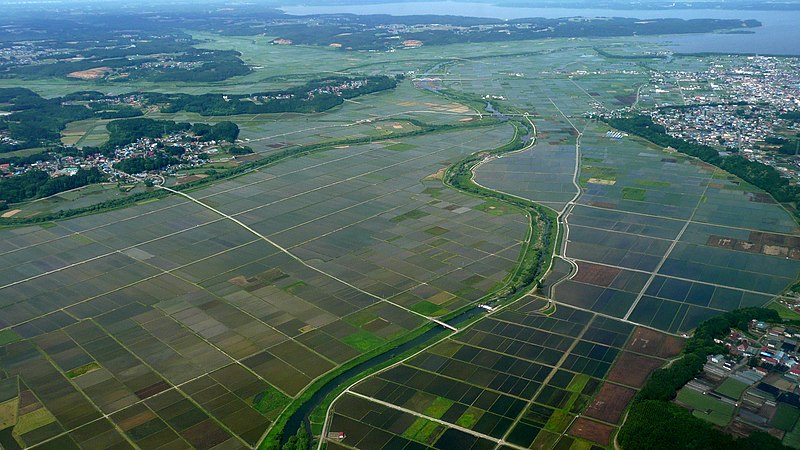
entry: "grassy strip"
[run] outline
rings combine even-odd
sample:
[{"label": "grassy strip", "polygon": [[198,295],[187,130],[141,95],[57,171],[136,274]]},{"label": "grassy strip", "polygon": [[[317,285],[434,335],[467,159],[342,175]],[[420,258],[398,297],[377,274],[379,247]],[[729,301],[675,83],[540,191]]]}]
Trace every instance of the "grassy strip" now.
[{"label": "grassy strip", "polygon": [[73,369],[66,372],[66,376],[71,379],[101,368],[97,362],[93,361],[89,363]]},{"label": "grassy strip", "polygon": [[[521,212],[526,213],[531,217],[532,225],[526,244],[521,252],[517,268],[510,276],[508,282],[500,290],[485,296],[480,301],[497,300],[503,302],[513,301],[523,296],[541,273],[542,269],[549,266],[556,239],[553,239],[554,229],[551,225],[555,219],[555,213],[532,202],[501,194],[479,186],[472,181],[472,169],[488,156],[515,151],[525,148],[519,133],[525,126],[513,122],[515,129],[515,136],[509,143],[489,151],[475,153],[449,167],[444,176],[444,184],[473,196],[498,200]],[[360,373],[341,385],[326,396],[308,417],[313,426],[317,424],[323,424],[330,405],[338,395],[355,382],[383,369],[427,346],[427,342],[384,363]],[[272,428],[259,449],[277,449],[283,429],[289,416],[303,403],[300,398],[310,399],[314,392],[327,383],[321,380],[329,380],[348,369],[336,370],[336,375],[327,376],[307,388],[308,395],[304,395],[290,405],[276,424]],[[388,344],[378,349],[359,358],[357,363],[348,363],[346,367],[352,367],[368,359],[388,351],[387,346],[394,347],[401,344]],[[442,317],[444,321],[457,316],[474,307],[474,303],[465,306]],[[463,324],[466,326],[478,320],[483,316],[476,316]],[[536,232],[540,228],[533,225],[535,219],[537,224],[542,224],[544,232]],[[533,243],[545,244],[540,248]],[[456,173],[469,175],[456,177]]]},{"label": "grassy strip", "polygon": [[461,191],[484,198],[488,198],[500,201],[525,211],[531,219],[531,230],[530,243],[525,250],[518,268],[512,275],[509,283],[494,295],[500,301],[514,299],[516,294],[534,284],[538,285],[544,269],[549,267],[557,240],[555,222],[557,217],[555,212],[532,201],[487,189],[474,182],[473,177],[474,168],[489,157],[522,149],[524,145],[520,135],[524,125],[512,121],[516,131],[514,139],[505,145],[489,151],[474,153],[446,170],[443,180],[445,184]]},{"label": "grassy strip", "polygon": [[774,301],[769,304],[765,307],[777,311],[782,320],[789,321],[800,321],[800,313],[798,313],[784,305],[775,301]]},{"label": "grassy strip", "polygon": [[[432,326],[422,326],[416,330],[369,352],[363,354],[357,358],[349,361],[335,370],[326,374],[307,387],[302,393],[291,402],[276,421],[258,448],[264,450],[276,450],[280,448],[280,442],[288,419],[320,389],[336,377],[354,367],[391,350],[427,332]],[[398,358],[406,356],[412,352],[418,351],[428,344],[423,343],[413,349],[409,350],[396,358],[391,359],[382,364],[366,370],[340,385],[340,387],[329,394],[326,398],[331,400],[348,386],[355,380],[362,378],[394,363]]]}]

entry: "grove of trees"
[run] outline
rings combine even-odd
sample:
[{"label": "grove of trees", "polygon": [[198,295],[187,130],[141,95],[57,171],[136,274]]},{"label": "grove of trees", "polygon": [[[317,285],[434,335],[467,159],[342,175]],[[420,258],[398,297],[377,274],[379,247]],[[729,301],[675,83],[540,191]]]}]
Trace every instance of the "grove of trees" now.
[{"label": "grove of trees", "polygon": [[95,167],[87,169],[79,169],[75,175],[51,177],[45,172],[37,170],[32,170],[20,175],[6,178],[0,180],[0,200],[9,203],[14,203],[36,198],[46,197],[57,193],[95,183],[101,182],[106,179],[105,175]]}]

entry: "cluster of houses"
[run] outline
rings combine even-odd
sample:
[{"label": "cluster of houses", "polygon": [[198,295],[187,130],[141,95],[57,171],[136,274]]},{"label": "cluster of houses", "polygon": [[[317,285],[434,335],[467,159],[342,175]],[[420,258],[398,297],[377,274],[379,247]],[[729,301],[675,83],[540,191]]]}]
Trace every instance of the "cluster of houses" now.
[{"label": "cluster of houses", "polygon": [[[331,94],[339,96],[346,91],[360,88],[368,84],[368,79],[355,80],[346,81],[336,84],[331,84],[322,86],[309,90],[306,94],[306,99],[313,99],[316,94]],[[256,103],[265,103],[274,100],[286,100],[296,98],[295,94],[286,92],[288,93],[279,93],[268,95],[262,95],[247,97],[246,100]],[[229,102],[227,95],[222,97]]]},{"label": "cluster of houses", "polygon": [[792,125],[778,117],[779,110],[772,109],[763,110],[761,106],[747,106],[727,104],[712,104],[710,105],[699,105],[691,108],[669,109],[658,110],[652,114],[653,120],[665,127],[670,134],[676,137],[707,145],[728,147],[752,151],[767,138],[773,136],[776,128],[782,128]]},{"label": "cluster of houses", "polygon": [[136,66],[141,69],[162,69],[164,68],[189,70],[197,68],[205,64],[205,61],[183,61],[170,57],[165,57],[161,56],[158,60],[146,62]]},{"label": "cluster of houses", "polygon": [[[664,71],[651,75],[649,96],[653,96],[652,102],[655,109],[651,113],[654,120],[676,136],[706,144],[718,144],[752,150],[756,143],[773,134],[775,130],[793,125],[778,117],[782,113],[800,109],[800,61],[792,58],[754,57],[731,59],[721,58],[712,62],[707,70],[698,72],[676,71]],[[680,93],[681,102],[677,103],[674,95]],[[664,101],[658,97],[665,93],[669,94]]]},{"label": "cluster of houses", "polygon": [[[800,60],[792,58],[752,57],[729,59],[723,57],[711,63],[707,70],[698,72],[668,71],[653,74],[650,81],[651,93],[655,94],[653,118],[673,133],[684,134],[690,138],[706,144],[722,138],[732,146],[744,144],[743,148],[750,148],[759,140],[769,135],[776,129],[791,125],[779,118],[779,113],[800,110]],[[659,101],[658,93],[673,93],[680,93],[681,103],[676,103],[673,95],[667,97],[671,101]],[[660,108],[678,105],[681,109]]]},{"label": "cluster of houses", "polygon": [[1,131],[0,132],[0,145],[6,145],[11,146],[20,144],[20,142],[10,137],[7,132]]},{"label": "cluster of houses", "polygon": [[339,96],[345,91],[358,89],[368,84],[368,79],[361,79],[359,80],[351,80],[342,82],[338,84],[325,85],[311,90],[307,93],[307,98],[311,99],[316,94],[331,94]]},{"label": "cluster of houses", "polygon": [[768,432],[780,439],[789,431],[780,415],[800,415],[800,398],[798,386],[800,379],[800,355],[798,349],[800,330],[753,320],[746,331],[732,330],[726,338],[715,341],[727,348],[729,354],[718,354],[709,357],[704,367],[702,375],[688,383],[684,389],[694,390],[731,406],[735,410],[728,429],[735,433],[746,435],[755,430]]},{"label": "cluster of houses", "polygon": [[[775,167],[784,177],[800,181],[800,155],[785,155],[777,152],[765,141],[783,134],[797,135],[800,131],[800,123],[782,116],[786,113],[800,111],[800,59],[756,56],[742,57],[717,56],[711,57],[708,69],[700,71],[652,71],[648,84],[639,90],[637,106],[656,123],[662,125],[672,137],[719,148],[723,156],[734,150],[747,159]],[[630,108],[607,112],[598,104],[594,104],[594,113],[610,118],[623,116]]]},{"label": "cluster of houses", "polygon": [[32,170],[37,170],[46,172],[51,176],[67,176],[75,174],[81,168],[97,167],[106,172],[110,172],[110,169],[106,170],[108,163],[102,155],[98,154],[84,157],[74,156],[58,156],[53,159],[42,161],[38,161],[28,164],[18,165],[14,165],[7,163],[0,164],[0,177],[8,177],[22,174]]},{"label": "cluster of houses", "polygon": [[[182,163],[157,171],[161,174],[203,165],[207,163],[210,156],[219,152],[218,144],[215,140],[204,142],[198,140],[190,133],[175,133],[162,138],[143,138],[134,143],[117,148],[110,157],[100,153],[68,156],[58,155],[53,159],[45,161],[37,161],[29,164],[16,166],[5,164],[0,165],[0,177],[18,175],[31,170],[38,170],[46,172],[51,176],[67,176],[75,174],[78,169],[96,167],[113,179],[127,178],[127,176],[114,168],[115,164],[124,160],[134,158],[150,158],[165,154],[181,160]],[[170,152],[170,147],[179,147],[183,149],[179,152]]]},{"label": "cluster of houses", "polygon": [[[654,108],[669,106],[704,105],[711,103],[720,103],[743,102],[750,104],[760,104],[782,110],[793,110],[800,107],[800,100],[798,84],[800,80],[800,61],[796,58],[786,58],[755,56],[745,57],[729,57],[721,56],[710,60],[708,68],[702,71],[660,71],[651,73],[647,95],[651,95]],[[679,94],[680,103],[675,97],[674,93]],[[658,94],[671,94],[665,97]]]},{"label": "cluster of houses", "polygon": [[17,42],[0,48],[0,67],[8,64],[19,65],[30,65],[39,63],[42,59],[51,58],[57,55],[64,55],[68,50],[43,46],[39,43],[29,42]]},{"label": "cluster of houses", "polygon": [[[111,160],[111,164],[130,158],[151,158],[166,154],[181,160],[181,164],[169,169],[183,169],[198,166],[207,163],[210,156],[219,152],[218,143],[213,140],[205,142],[197,140],[191,133],[183,132],[171,134],[160,138],[142,138],[131,144],[116,148],[114,156]],[[169,148],[182,148],[181,153],[169,152]]]}]

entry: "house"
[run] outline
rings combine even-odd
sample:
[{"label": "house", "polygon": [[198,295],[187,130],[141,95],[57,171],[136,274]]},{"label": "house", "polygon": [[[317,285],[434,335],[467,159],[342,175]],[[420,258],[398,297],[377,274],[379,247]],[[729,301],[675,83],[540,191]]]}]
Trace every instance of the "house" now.
[{"label": "house", "polygon": [[763,357],[761,358],[764,363],[774,366],[779,364],[779,361],[776,359],[772,357]]},{"label": "house", "polygon": [[785,327],[781,326],[775,326],[771,328],[770,329],[768,334],[771,336],[780,337],[782,337],[783,336],[785,331]]},{"label": "house", "polygon": [[748,341],[745,340],[743,341],[737,345],[736,349],[741,353],[749,353],[748,351],[750,347]]}]

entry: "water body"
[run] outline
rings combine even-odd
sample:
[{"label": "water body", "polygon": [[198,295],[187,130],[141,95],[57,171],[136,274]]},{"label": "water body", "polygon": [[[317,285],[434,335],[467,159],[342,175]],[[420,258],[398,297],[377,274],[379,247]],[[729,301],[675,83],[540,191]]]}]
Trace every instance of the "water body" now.
[{"label": "water body", "polygon": [[536,17],[550,18],[573,17],[625,17],[646,19],[667,18],[695,19],[700,18],[733,19],[756,19],[762,23],[762,27],[754,29],[754,34],[698,34],[660,37],[643,37],[638,39],[660,43],[677,52],[689,53],[698,52],[774,54],[787,55],[800,55],[800,11],[750,11],[709,9],[675,10],[629,10],[509,7],[453,1],[392,3],[368,5],[299,6],[280,7],[286,13],[295,15],[348,13],[359,14],[415,15],[419,14],[454,15],[495,18],[503,20]]}]

